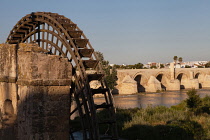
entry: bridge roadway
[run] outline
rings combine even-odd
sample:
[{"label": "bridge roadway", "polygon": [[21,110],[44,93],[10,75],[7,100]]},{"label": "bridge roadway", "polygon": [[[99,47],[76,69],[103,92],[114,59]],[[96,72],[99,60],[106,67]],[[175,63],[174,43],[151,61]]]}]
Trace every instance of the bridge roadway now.
[{"label": "bridge roadway", "polygon": [[172,64],[172,68],[164,69],[129,69],[117,70],[117,78],[118,76],[117,84],[117,88],[119,93],[122,94],[130,94],[138,92],[155,92],[159,90],[178,90],[183,89],[194,88],[196,89],[206,87],[210,87],[210,68],[178,68],[174,69]]}]

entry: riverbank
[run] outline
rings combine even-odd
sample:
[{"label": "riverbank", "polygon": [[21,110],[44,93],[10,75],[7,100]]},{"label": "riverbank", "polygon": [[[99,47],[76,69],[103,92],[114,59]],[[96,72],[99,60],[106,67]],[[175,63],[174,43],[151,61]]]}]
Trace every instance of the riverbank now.
[{"label": "riverbank", "polygon": [[[202,99],[202,104],[198,107],[201,109],[199,114],[189,110],[185,101],[183,101],[179,104],[175,106],[170,107],[160,106],[148,106],[145,108],[121,109],[117,109],[118,130],[120,137],[124,138],[128,140],[138,140],[136,139],[143,140],[178,140],[176,139],[183,140],[206,140],[210,139],[210,96]],[[98,114],[100,115],[103,114],[103,111]]]}]

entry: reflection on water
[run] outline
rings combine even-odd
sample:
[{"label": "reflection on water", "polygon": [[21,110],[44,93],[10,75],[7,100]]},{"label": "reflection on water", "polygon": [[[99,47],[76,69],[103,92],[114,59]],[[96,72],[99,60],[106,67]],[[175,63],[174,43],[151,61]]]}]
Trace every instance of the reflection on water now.
[{"label": "reflection on water", "polygon": [[[156,106],[160,105],[170,107],[170,106],[179,104],[181,101],[187,98],[187,94],[185,93],[189,90],[182,90],[180,91],[168,91],[160,93],[142,93],[130,95],[115,95],[114,98],[115,102],[115,106],[119,108],[125,108],[125,109],[129,108],[142,107],[144,108],[148,106],[149,105]],[[199,97],[204,97],[207,95],[209,95],[210,97],[210,88],[202,89],[197,90],[197,93],[201,96]],[[97,98],[96,103],[102,100],[102,98]]]}]

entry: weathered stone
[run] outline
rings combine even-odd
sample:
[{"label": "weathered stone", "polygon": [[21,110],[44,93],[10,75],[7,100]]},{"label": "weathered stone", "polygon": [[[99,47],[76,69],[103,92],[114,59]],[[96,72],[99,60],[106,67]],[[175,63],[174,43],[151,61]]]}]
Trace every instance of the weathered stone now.
[{"label": "weathered stone", "polygon": [[146,88],[146,92],[152,92],[161,91],[162,90],[161,85],[161,84],[154,76],[150,76],[150,78],[147,84]]},{"label": "weathered stone", "polygon": [[[25,47],[24,43],[19,45],[21,51],[18,51],[18,62],[20,62],[18,68],[18,81],[25,80],[30,80],[31,84],[36,85],[40,83],[42,85],[61,85],[68,84],[69,80],[71,80],[71,75],[72,71],[71,70],[71,66],[67,59],[68,58],[63,58],[59,56],[53,55],[48,55],[43,53],[39,53],[32,51],[25,51]],[[38,46],[31,45],[33,46],[28,46],[31,48],[35,48]]]},{"label": "weathered stone", "polygon": [[[45,54],[45,50],[37,46],[37,44],[28,44],[20,43],[18,52],[16,45],[0,44],[0,111],[5,119],[4,124],[0,124],[0,132],[4,132],[4,134],[9,134],[13,136],[11,137],[0,134],[0,139],[12,139],[30,140],[51,139],[49,140],[58,139],[69,140],[69,121],[70,101],[69,92],[70,94],[71,74],[71,65],[66,58],[64,58],[57,56]],[[11,128],[4,128],[7,124]],[[15,127],[14,126],[14,122],[16,122]]]},{"label": "weathered stone", "polygon": [[124,94],[120,92],[126,88],[124,87],[130,87],[124,83],[122,84],[123,79],[128,75],[134,80],[136,81],[138,91],[139,93],[139,89],[143,89],[144,91],[149,88],[147,84],[150,78],[150,76],[154,76],[160,83],[161,81],[161,88],[165,90],[180,90],[180,88],[184,88],[188,89],[195,88],[210,87],[210,81],[208,77],[209,74],[210,76],[210,68],[178,68],[174,69],[174,65],[172,62],[170,66],[172,68],[168,69],[131,69],[117,70],[117,78],[118,78],[116,87],[119,92],[119,94]]},{"label": "weathered stone", "polygon": [[206,75],[204,78],[202,85],[202,87],[210,87],[210,75]]},{"label": "weathered stone", "polygon": [[180,90],[180,81],[177,79],[173,80],[168,81],[166,89],[169,90]]},{"label": "weathered stone", "polygon": [[136,81],[132,79],[128,74],[123,80],[122,83],[121,83],[116,87],[119,89],[119,93],[122,94],[130,94],[137,93],[137,85]]}]

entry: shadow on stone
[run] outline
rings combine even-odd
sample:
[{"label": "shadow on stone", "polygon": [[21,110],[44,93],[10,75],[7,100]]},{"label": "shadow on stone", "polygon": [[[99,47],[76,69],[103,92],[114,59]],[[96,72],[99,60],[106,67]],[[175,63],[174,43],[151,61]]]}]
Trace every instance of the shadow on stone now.
[{"label": "shadow on stone", "polygon": [[60,139],[65,140],[69,140],[70,112],[70,89],[72,69],[71,64],[69,63],[67,58],[63,58],[59,56],[45,54],[42,48],[41,48],[35,44],[25,44],[21,43],[18,45],[0,44],[0,55],[5,57],[0,57],[0,65],[2,66],[0,70],[0,140],[56,140]]}]

